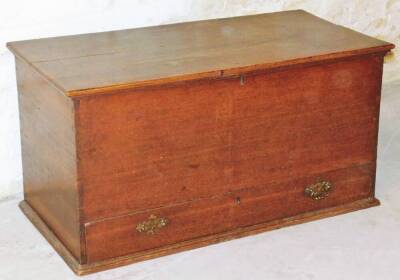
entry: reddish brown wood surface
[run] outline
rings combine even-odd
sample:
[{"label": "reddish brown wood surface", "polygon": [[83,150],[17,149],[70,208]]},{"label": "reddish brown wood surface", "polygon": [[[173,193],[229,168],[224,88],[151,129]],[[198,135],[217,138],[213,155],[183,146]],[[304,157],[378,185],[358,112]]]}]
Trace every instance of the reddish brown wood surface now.
[{"label": "reddish brown wood surface", "polygon": [[230,76],[254,70],[343,57],[358,54],[390,50],[394,45],[364,35],[343,27],[328,22],[301,10],[267,14],[178,24],[74,36],[14,42],[8,44],[9,48],[18,56],[32,64],[35,68],[69,96],[106,93],[117,87],[133,87],[182,80],[198,79],[202,77],[217,78]]},{"label": "reddish brown wood surface", "polygon": [[78,199],[74,120],[74,110],[72,101],[66,97],[45,80],[24,62],[16,60],[17,67],[22,147],[24,190],[25,199],[77,259],[81,259],[80,236],[80,226],[78,214],[79,208]]},{"label": "reddish brown wood surface", "polygon": [[237,228],[217,234],[194,239],[144,251],[98,262],[81,264],[75,259],[36,212],[24,200],[20,204],[20,208],[28,218],[36,227],[76,274],[81,275],[97,272],[150,259],[209,245],[255,234],[301,223],[313,221],[329,217],[380,205],[376,198],[368,198],[345,204],[301,214],[288,218],[276,220],[269,222]]},{"label": "reddish brown wood surface", "polygon": [[342,168],[375,160],[378,104],[377,95],[380,90],[380,77],[382,73],[382,56],[366,56],[349,60],[280,72],[268,73],[246,77],[243,85],[236,79],[197,82],[167,88],[151,89],[129,93],[79,99],[79,127],[80,181],[82,185],[83,219],[89,221],[198,198],[222,194],[228,191],[259,186],[265,184]]},{"label": "reddish brown wood surface", "polygon": [[[9,43],[9,47],[17,57],[17,68],[20,105],[25,201],[21,207],[77,273],[84,273],[182,250],[289,224],[376,205],[374,189],[377,137],[383,56],[394,46],[318,19],[302,10],[279,13],[138,29]],[[135,229],[137,223],[146,220],[150,214],[167,217],[170,223],[155,236],[139,234]],[[334,188],[327,199],[316,201],[304,196],[304,188],[319,178],[332,181]]]},{"label": "reddish brown wood surface", "polygon": [[[86,228],[87,246],[87,255],[89,263],[168,245],[208,235],[212,235],[233,229],[297,215],[306,212],[348,203],[372,196],[374,165],[367,164],[365,165],[319,174],[320,177],[331,182],[334,186],[328,197],[318,202],[304,195],[304,189],[315,182],[315,177],[300,178],[282,183],[270,184],[257,188],[234,191],[226,195],[143,212],[135,215],[130,215],[88,224]],[[146,221],[151,214],[168,219],[169,223],[154,234],[141,233],[136,230],[136,226],[143,221]]]}]

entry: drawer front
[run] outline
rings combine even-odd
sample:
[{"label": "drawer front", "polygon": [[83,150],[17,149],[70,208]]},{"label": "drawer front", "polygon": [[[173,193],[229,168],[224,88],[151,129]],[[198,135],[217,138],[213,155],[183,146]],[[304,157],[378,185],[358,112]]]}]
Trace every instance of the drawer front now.
[{"label": "drawer front", "polygon": [[86,237],[87,259],[89,263],[160,247],[175,243],[219,233],[237,228],[288,217],[307,212],[352,202],[373,196],[374,175],[375,169],[374,164],[367,164],[359,166],[328,172],[316,177],[302,178],[255,188],[233,191],[228,194],[212,198],[199,200],[110,219],[103,220],[86,224]]},{"label": "drawer front", "polygon": [[245,77],[241,85],[239,79],[195,82],[171,87],[150,89],[81,99],[79,105],[78,145],[80,182],[82,191],[82,212],[84,221],[108,218],[146,209],[166,206],[191,200],[219,195],[232,191],[282,181],[289,177],[309,176],[375,160],[377,125],[381,70],[381,59],[369,56],[333,63]]}]

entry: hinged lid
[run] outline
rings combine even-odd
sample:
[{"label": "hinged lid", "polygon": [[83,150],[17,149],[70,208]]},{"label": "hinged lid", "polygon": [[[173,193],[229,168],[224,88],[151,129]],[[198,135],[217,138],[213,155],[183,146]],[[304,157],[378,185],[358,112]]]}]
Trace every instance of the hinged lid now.
[{"label": "hinged lid", "polygon": [[30,64],[58,88],[68,96],[77,96],[107,92],[120,88],[133,88],[149,85],[204,78],[215,78],[236,75],[256,70],[349,56],[353,55],[387,51],[394,47],[392,44],[372,38],[351,30],[328,22],[301,10],[275,13],[159,26],[108,32],[14,42],[7,44],[11,51],[17,56]]}]

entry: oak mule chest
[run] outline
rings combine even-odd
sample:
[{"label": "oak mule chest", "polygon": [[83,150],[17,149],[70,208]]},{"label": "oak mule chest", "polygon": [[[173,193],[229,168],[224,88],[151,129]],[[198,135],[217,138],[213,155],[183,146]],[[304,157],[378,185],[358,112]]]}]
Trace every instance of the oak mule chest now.
[{"label": "oak mule chest", "polygon": [[374,195],[378,124],[383,58],[393,45],[330,23],[303,11],[284,12],[73,36],[13,42],[7,45],[15,55],[20,109],[24,186],[24,201],[19,205],[27,216],[77,274],[89,273],[280,227],[378,205]]}]

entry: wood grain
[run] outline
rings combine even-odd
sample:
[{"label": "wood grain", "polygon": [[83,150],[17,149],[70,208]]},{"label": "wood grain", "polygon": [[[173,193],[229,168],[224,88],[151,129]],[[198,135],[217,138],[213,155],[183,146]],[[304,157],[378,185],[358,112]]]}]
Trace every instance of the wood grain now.
[{"label": "wood grain", "polygon": [[365,56],[333,63],[258,75],[246,76],[243,85],[236,79],[191,83],[174,87],[133,91],[128,93],[83,98],[79,99],[79,120],[80,181],[83,187],[82,200],[83,220],[88,221],[171,204],[193,199],[221,194],[233,190],[247,188],[347,167],[376,160],[377,106],[376,96],[380,89],[380,79],[382,72],[382,56]]},{"label": "wood grain", "polygon": [[[277,13],[65,37],[14,42],[7,45],[16,56],[21,123],[22,152],[25,200],[20,205],[24,212],[77,274],[84,274],[289,225],[378,205],[374,197],[379,109],[384,55],[393,45],[327,22],[301,10]],[[155,236],[140,235],[134,227],[152,214],[167,218],[171,222]],[[333,188],[328,198],[315,202],[304,194],[305,187],[319,179],[331,181]]]},{"label": "wood grain", "polygon": [[76,153],[75,146],[74,111],[73,102],[53,87],[24,62],[17,59],[16,64],[17,69],[21,131],[24,192],[25,200],[29,203],[76,258],[81,259],[80,236],[80,227],[78,213],[79,205],[78,201]]},{"label": "wood grain", "polygon": [[339,58],[351,55],[388,51],[393,45],[361,34],[346,28],[330,23],[301,10],[195,22],[109,32],[16,42],[9,43],[8,47],[20,58],[30,62],[35,68],[69,96],[106,93],[117,88],[131,88],[151,84],[203,78],[217,78],[226,77],[260,69],[273,68],[280,66]]},{"label": "wood grain", "polygon": [[378,200],[374,198],[367,198],[343,205],[302,214],[292,217],[244,227],[213,235],[194,239],[162,247],[124,256],[118,258],[114,258],[89,264],[80,264],[76,260],[51,231],[40,217],[26,202],[22,201],[20,207],[24,213],[43,235],[69,266],[77,275],[84,275],[114,268],[150,259],[201,247],[230,240],[235,238],[239,238],[263,232],[297,224],[316,220],[376,206],[380,204]]},{"label": "wood grain", "polygon": [[[316,176],[294,179],[283,183],[267,184],[262,187],[233,191],[225,195],[192,201],[173,206],[148,210],[135,214],[88,223],[85,228],[86,232],[87,259],[89,263],[103,260],[160,247],[196,238],[216,234],[237,228],[279,219],[291,217],[305,212],[309,212],[344,204],[367,198],[372,196],[374,165],[368,164],[360,166],[337,170],[320,174]],[[333,188],[328,197],[320,201],[316,201],[305,195],[304,191],[306,187],[316,182],[317,178],[321,178],[332,183]],[[138,224],[148,219],[150,215],[165,218],[169,221],[166,227],[153,234],[148,234],[135,230]]]}]

